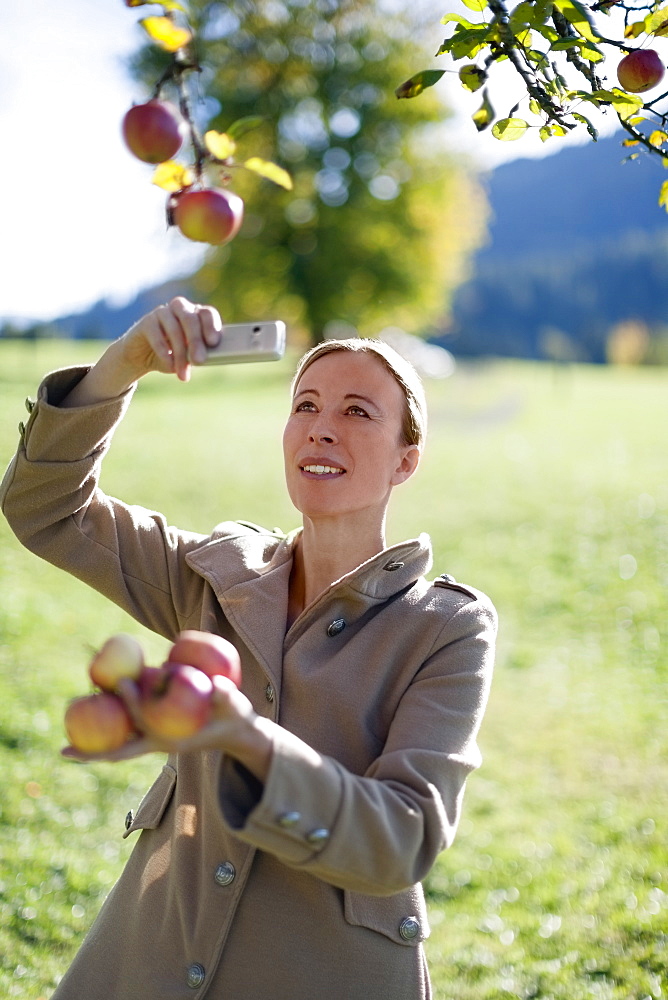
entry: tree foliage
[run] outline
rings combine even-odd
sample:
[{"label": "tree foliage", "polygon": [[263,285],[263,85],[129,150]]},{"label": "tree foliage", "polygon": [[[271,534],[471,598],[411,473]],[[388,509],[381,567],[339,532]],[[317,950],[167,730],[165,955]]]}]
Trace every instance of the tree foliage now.
[{"label": "tree foliage", "polygon": [[[564,136],[574,129],[586,129],[594,141],[598,133],[589,116],[591,108],[611,109],[628,135],[623,145],[636,148],[631,157],[644,150],[668,163],[668,90],[646,100],[644,90],[631,92],[611,81],[608,60],[657,45],[661,61],[666,59],[660,50],[668,33],[668,6],[661,0],[541,0],[522,0],[514,5],[502,0],[460,0],[467,12],[453,11],[442,16],[448,32],[435,55],[448,57],[453,63],[462,87],[471,92],[481,91],[481,103],[472,117],[478,131],[490,128],[494,137],[502,141],[520,139],[530,127],[538,128],[541,140]],[[494,90],[494,70],[503,62],[510,64],[525,95],[515,106],[496,111],[497,96]],[[414,97],[441,79],[446,70],[421,70],[396,89],[397,97]],[[661,187],[659,202],[668,208],[668,180]]]},{"label": "tree foliage", "polygon": [[[180,53],[193,83],[188,100],[206,155],[224,161],[229,137],[244,148],[243,164],[223,162],[230,183],[246,202],[246,218],[239,236],[223,248],[212,250],[195,280],[201,294],[232,319],[281,316],[315,342],[326,334],[353,328],[370,335],[389,323],[417,333],[439,321],[482,233],[483,199],[463,165],[449,161],[436,137],[444,106],[434,93],[416,107],[395,100],[394,86],[424,54],[409,14],[383,12],[370,0],[231,0],[227,3],[191,0],[187,16],[194,38]],[[134,74],[150,88],[158,81],[165,96],[183,83],[173,72],[175,56],[153,40],[134,58]],[[289,173],[292,189],[277,189],[264,179],[278,169]]]}]

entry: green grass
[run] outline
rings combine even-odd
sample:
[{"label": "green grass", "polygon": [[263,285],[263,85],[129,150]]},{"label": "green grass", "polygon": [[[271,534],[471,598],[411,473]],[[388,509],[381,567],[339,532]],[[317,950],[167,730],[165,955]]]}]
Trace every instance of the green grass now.
[{"label": "green grass", "polygon": [[[461,366],[453,378],[429,385],[431,427],[428,447],[419,477],[397,491],[389,525],[390,542],[427,530],[435,543],[435,572],[449,572],[491,594],[501,619],[497,673],[481,737],[484,765],[470,780],[458,840],[439,860],[426,885],[433,928],[428,950],[436,1000],[505,1000],[511,998],[642,1000],[665,997],[668,990],[668,795],[668,465],[665,442],[668,420],[668,371],[580,367],[561,371],[522,362]],[[21,549],[3,522],[0,526],[0,763],[0,995],[33,999],[50,995],[132,847],[120,837],[126,810],[135,805],[155,770],[156,761],[80,767],[60,760],[63,703],[84,688],[87,652],[114,631],[132,631],[158,656],[165,646],[96,595]],[[187,387],[156,377],[142,384],[105,467],[103,484],[109,492],[163,511],[173,523],[203,531],[231,516],[289,528],[298,522],[283,492],[280,440],[290,362],[273,365],[197,372]],[[47,369],[96,357],[98,345],[57,343],[0,344],[0,454],[10,460],[24,401]]]}]

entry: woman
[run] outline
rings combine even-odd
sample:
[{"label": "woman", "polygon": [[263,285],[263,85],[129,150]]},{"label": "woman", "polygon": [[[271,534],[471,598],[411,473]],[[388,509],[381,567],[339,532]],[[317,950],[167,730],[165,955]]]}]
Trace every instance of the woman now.
[{"label": "woman", "polygon": [[385,515],[392,488],[412,476],[420,458],[426,417],[420,382],[410,366],[383,344],[370,341],[330,342],[307,354],[298,367],[284,438],[285,474],[290,495],[304,525],[287,536],[243,523],[223,522],[207,537],[170,528],[160,515],[107,498],[97,487],[100,463],[139,379],[150,370],[176,374],[182,381],[222,335],[216,310],[178,298],[150,313],[107,349],[93,368],[58,371],[45,379],[2,487],[2,507],[16,534],[29,548],[98,589],[151,629],[173,641],[187,627],[218,633],[236,644],[242,660],[242,690],[222,681],[217,687],[215,720],[196,738],[169,746],[150,737],[132,746],[131,753],[166,750],[169,759],[134,815],[128,814],[126,834],[142,831],[122,874],[54,996],[59,1000],[163,1000],[168,997],[246,1000],[418,1000],[431,995],[422,942],[429,931],[420,881],[455,834],[466,775],[480,763],[475,739],[488,693],[496,622],[486,597],[447,578],[426,582],[431,556],[427,535],[386,549]]}]

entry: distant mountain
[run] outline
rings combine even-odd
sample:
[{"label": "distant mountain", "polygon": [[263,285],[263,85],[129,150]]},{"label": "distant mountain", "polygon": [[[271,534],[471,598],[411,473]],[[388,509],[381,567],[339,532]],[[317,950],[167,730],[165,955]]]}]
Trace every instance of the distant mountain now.
[{"label": "distant mountain", "polygon": [[102,299],[84,312],[59,317],[48,326],[60,336],[76,339],[114,339],[120,336],[143,315],[178,294],[190,295],[189,280],[174,279],[145,290],[123,306],[114,306]]},{"label": "distant mountain", "polygon": [[499,167],[488,176],[487,189],[492,214],[488,241],[473,260],[471,278],[454,296],[452,328],[438,341],[458,355],[488,354],[537,358],[555,356],[555,352],[597,362],[605,360],[607,339],[612,327],[627,320],[640,321],[652,335],[661,335],[668,323],[668,218],[657,202],[660,185],[665,178],[659,160],[643,154],[637,160],[624,162],[632,150],[623,148],[620,135],[564,150],[541,160],[520,159]]}]

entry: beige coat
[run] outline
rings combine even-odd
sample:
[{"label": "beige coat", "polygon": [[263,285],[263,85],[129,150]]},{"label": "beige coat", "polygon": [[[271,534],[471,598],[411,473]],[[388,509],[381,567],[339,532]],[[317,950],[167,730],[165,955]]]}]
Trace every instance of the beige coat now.
[{"label": "beige coat", "polygon": [[209,537],[169,528],[160,515],[104,496],[96,486],[100,461],[130,397],[74,410],[54,406],[82,372],[71,370],[51,375],[42,387],[1,490],[2,507],[16,534],[27,547],[93,586],[154,631],[172,640],[184,627],[213,631],[233,641],[241,652],[244,690],[258,712],[281,723],[268,780],[263,788],[244,768],[216,752],[170,757],[135,813],[128,816],[126,836],[142,830],[124,871],[55,994],[57,1000],[345,1000],[417,1000],[431,996],[422,943],[429,931],[420,881],[455,834],[466,776],[480,762],[476,736],[488,693],[496,622],[493,608],[483,595],[448,579],[426,582],[431,556],[427,536],[391,547],[334,584],[285,631],[293,537],[233,522],[220,524]]}]

